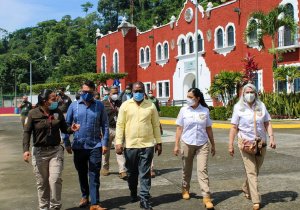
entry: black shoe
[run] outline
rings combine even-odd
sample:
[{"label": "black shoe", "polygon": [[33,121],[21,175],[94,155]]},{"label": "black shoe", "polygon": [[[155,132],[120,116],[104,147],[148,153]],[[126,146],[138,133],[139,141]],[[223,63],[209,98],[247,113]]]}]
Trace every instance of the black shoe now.
[{"label": "black shoe", "polygon": [[131,200],[130,201],[131,203],[135,203],[135,202],[139,201],[139,197],[136,195],[131,195]]},{"label": "black shoe", "polygon": [[148,200],[141,200],[140,203],[140,208],[147,210],[153,210],[153,209]]}]

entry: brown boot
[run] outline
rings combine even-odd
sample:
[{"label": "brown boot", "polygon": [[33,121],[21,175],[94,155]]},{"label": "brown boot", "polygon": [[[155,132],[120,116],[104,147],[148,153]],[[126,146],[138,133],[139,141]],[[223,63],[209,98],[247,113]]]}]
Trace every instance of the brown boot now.
[{"label": "brown boot", "polygon": [[99,205],[91,205],[90,208],[90,210],[107,210],[107,208],[104,208]]},{"label": "brown boot", "polygon": [[87,206],[89,204],[89,200],[86,198],[81,198],[80,203],[79,201],[79,206],[80,208],[83,207]]},{"label": "brown boot", "polygon": [[257,203],[253,205],[253,210],[259,210],[260,209],[260,205],[261,204]]},{"label": "brown boot", "polygon": [[209,209],[213,209],[214,207],[212,202],[210,196],[206,196],[208,197],[203,197],[203,203],[205,207],[205,208]]},{"label": "brown boot", "polygon": [[190,198],[189,190],[185,189],[187,188],[182,188],[182,198],[186,200],[189,200]]},{"label": "brown boot", "polygon": [[109,170],[103,168],[103,170],[102,168],[100,172],[102,176],[108,176],[110,174],[109,171]]}]

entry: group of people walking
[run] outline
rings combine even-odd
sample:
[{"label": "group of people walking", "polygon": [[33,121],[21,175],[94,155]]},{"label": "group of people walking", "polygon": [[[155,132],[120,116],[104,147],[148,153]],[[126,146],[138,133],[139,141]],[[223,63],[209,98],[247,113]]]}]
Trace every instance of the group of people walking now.
[{"label": "group of people walking", "polygon": [[[132,86],[127,85],[125,91],[119,96],[117,87],[111,87],[107,94],[107,98],[102,102],[94,98],[95,84],[91,81],[87,81],[82,84],[79,99],[70,104],[65,117],[59,106],[56,93],[50,90],[43,90],[38,97],[38,106],[29,112],[24,120],[23,155],[26,162],[32,155],[32,163],[36,178],[40,210],[61,209],[62,205],[61,200],[62,174],[64,159],[63,153],[65,147],[69,154],[73,153],[73,161],[78,174],[81,193],[79,207],[84,207],[90,205],[90,210],[100,210],[107,209],[100,205],[99,189],[100,185],[100,175],[109,175],[109,167],[110,147],[114,141],[120,179],[127,180],[130,192],[131,202],[140,201],[140,208],[149,210],[153,209],[150,202],[151,174],[151,169],[154,153],[160,155],[162,151],[161,130],[158,111],[152,95],[147,96],[153,100],[148,100],[145,94],[145,88],[143,82],[135,82]],[[208,210],[214,207],[209,186],[209,181],[207,165],[209,153],[215,156],[216,150],[209,110],[201,90],[192,87],[187,94],[187,106],[181,108],[176,121],[177,126],[173,154],[182,156],[182,199],[190,200],[190,184],[194,157],[197,161],[197,175],[203,197],[203,203]],[[263,162],[266,150],[267,133],[270,140],[269,146],[275,149],[276,145],[268,111],[263,103],[259,99],[255,86],[247,84],[242,90],[239,102],[235,105],[231,122],[232,126],[229,136],[229,154],[234,156],[234,138],[238,135],[238,144],[245,168],[246,174],[246,180],[242,187],[245,197],[252,200],[254,210],[260,209],[261,198],[259,194],[257,178],[259,170]],[[66,147],[61,146],[61,132],[74,135],[72,145],[68,137],[62,138]],[[33,138],[32,152],[29,151],[31,134]],[[249,144],[255,148],[255,153],[249,150]],[[140,188],[138,191],[138,182],[140,182]]]}]

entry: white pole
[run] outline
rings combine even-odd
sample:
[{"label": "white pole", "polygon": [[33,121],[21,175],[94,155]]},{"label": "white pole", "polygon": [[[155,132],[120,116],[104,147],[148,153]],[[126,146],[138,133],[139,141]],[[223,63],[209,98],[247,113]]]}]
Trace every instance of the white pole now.
[{"label": "white pole", "polygon": [[199,1],[195,0],[195,66],[196,70],[195,68],[196,76],[196,83],[195,81],[196,88],[199,88],[199,84],[198,71],[198,2]]},{"label": "white pole", "polygon": [[30,61],[30,101],[32,104],[32,61]]}]

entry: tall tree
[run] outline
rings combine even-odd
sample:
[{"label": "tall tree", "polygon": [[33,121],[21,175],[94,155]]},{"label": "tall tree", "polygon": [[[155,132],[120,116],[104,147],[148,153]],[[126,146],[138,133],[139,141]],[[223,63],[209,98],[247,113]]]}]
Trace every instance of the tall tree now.
[{"label": "tall tree", "polygon": [[246,30],[246,34],[248,37],[252,31],[258,29],[257,31],[258,37],[257,35],[259,45],[264,49],[265,45],[263,39],[266,35],[271,37],[272,45],[270,49],[269,47],[269,53],[273,55],[273,69],[277,68],[278,58],[278,52],[279,52],[276,48],[276,44],[275,46],[278,30],[282,27],[287,27],[291,30],[292,34],[293,35],[296,31],[297,25],[294,20],[289,14],[288,16],[288,11],[286,7],[283,5],[281,5],[277,7],[266,13],[261,11],[258,11],[251,14],[250,18],[257,20],[257,26],[250,23]]}]

